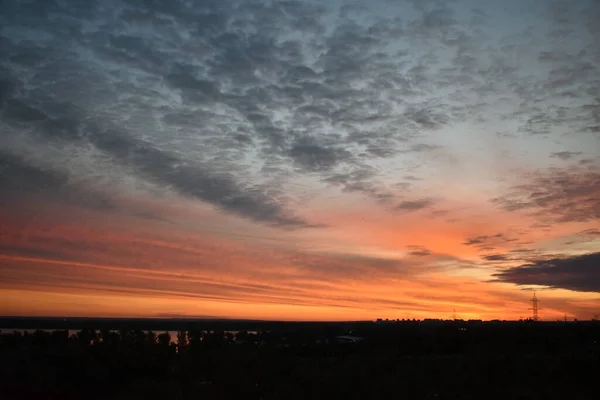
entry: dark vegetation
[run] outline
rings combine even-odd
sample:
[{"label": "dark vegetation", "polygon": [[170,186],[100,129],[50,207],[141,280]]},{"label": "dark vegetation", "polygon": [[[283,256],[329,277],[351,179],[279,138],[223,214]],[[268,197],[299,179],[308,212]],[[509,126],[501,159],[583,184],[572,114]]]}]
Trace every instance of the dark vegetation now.
[{"label": "dark vegetation", "polygon": [[[70,336],[67,330],[37,331],[26,334],[3,330],[0,336],[0,399],[52,398],[71,399],[421,399],[597,399],[600,373],[600,322],[543,323],[523,322],[478,322],[446,321],[382,323],[262,323],[215,321],[194,322],[190,321],[54,320],[42,327],[47,329],[68,328],[80,330]],[[170,335],[156,327],[161,324],[177,332],[182,344],[172,343]],[[351,343],[341,343],[339,335],[351,335],[364,339]],[[0,327],[16,321],[1,320]],[[241,330],[235,334],[227,329]]]}]

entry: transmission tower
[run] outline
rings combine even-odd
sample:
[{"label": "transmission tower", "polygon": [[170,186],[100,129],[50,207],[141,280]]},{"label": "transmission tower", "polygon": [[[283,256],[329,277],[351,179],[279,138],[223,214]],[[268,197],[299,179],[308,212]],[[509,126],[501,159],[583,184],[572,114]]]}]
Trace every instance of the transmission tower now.
[{"label": "transmission tower", "polygon": [[538,320],[539,322],[539,315],[538,313],[540,309],[539,306],[539,301],[537,297],[535,291],[532,298],[530,301],[532,303],[532,307],[529,309],[532,310],[533,316],[533,320],[537,322]]}]

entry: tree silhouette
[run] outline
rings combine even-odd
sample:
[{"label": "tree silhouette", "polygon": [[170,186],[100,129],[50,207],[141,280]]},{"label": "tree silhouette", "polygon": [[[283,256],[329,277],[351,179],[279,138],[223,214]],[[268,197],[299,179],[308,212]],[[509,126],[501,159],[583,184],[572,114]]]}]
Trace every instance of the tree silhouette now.
[{"label": "tree silhouette", "polygon": [[243,345],[231,343],[232,334],[218,329],[207,332],[203,330],[178,331],[178,339],[185,335],[188,343],[177,353],[168,331],[156,335],[141,324],[122,330],[125,340],[116,332],[101,328],[102,344],[96,344],[97,332],[88,327],[67,339],[68,331],[0,334],[0,399],[35,398],[82,398],[86,397],[119,399],[168,397],[213,399],[242,397],[246,399],[391,399],[402,393],[407,398],[480,398],[483,392],[489,398],[595,398],[585,391],[593,387],[600,364],[600,326],[597,322],[559,323],[481,323],[459,322],[415,323],[411,321],[397,324],[373,324],[352,328],[352,334],[364,338],[360,343],[327,343],[326,339],[349,333],[350,329],[298,327],[274,329],[257,335],[241,332],[238,336],[248,339]]},{"label": "tree silhouette", "polygon": [[166,331],[163,333],[158,335],[158,344],[159,344],[164,347],[168,347],[170,345],[171,339],[170,333],[167,331]]},{"label": "tree silhouette", "polygon": [[146,335],[147,343],[151,345],[153,345],[157,343],[157,336],[152,330],[148,330]]},{"label": "tree silhouette", "polygon": [[177,344],[179,348],[184,348],[187,344],[187,335],[186,331],[180,330],[177,334]]},{"label": "tree silhouette", "polygon": [[87,328],[83,329],[77,333],[77,337],[78,341],[82,343],[91,344],[97,341],[98,340],[98,336],[96,330],[92,328]]}]

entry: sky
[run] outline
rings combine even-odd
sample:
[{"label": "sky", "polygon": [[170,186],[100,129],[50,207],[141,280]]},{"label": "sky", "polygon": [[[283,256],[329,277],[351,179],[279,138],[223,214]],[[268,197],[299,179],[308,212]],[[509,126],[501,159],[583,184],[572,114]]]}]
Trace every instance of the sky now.
[{"label": "sky", "polygon": [[600,2],[593,0],[422,0],[317,1],[217,0],[7,1],[0,2],[0,316],[197,317],[292,320],[346,320],[422,318],[509,319],[529,318],[533,291],[538,295],[543,320],[592,318],[600,312],[600,24]]}]

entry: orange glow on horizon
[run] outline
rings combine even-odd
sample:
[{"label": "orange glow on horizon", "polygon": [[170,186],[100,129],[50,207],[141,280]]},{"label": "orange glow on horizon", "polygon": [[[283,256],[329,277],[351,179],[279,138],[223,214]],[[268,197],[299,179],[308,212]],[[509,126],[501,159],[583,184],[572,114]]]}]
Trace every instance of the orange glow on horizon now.
[{"label": "orange glow on horizon", "polygon": [[[189,217],[183,225],[116,215],[108,217],[100,212],[71,208],[68,223],[61,212],[45,214],[45,218],[34,220],[8,215],[1,230],[5,250],[0,255],[0,277],[11,277],[0,284],[0,315],[129,316],[155,317],[170,314],[255,319],[301,320],[371,320],[377,318],[447,318],[455,308],[462,318],[489,319],[515,319],[528,316],[528,293],[510,284],[489,282],[495,270],[480,261],[482,249],[465,244],[466,238],[494,237],[503,225],[512,228],[502,238],[494,239],[494,252],[507,252],[523,243],[547,240],[573,231],[573,227],[558,226],[551,234],[520,231],[518,243],[512,242],[511,231],[518,231],[526,225],[521,219],[495,214],[474,222],[469,210],[450,217],[427,218],[417,213],[390,217],[376,211],[368,218],[347,210],[343,213],[330,210],[325,219],[330,227],[312,232],[278,232],[271,228],[260,228],[255,235],[206,227],[200,218],[198,228]],[[543,314],[547,319],[559,318],[566,312],[573,315],[591,315],[599,299],[595,294],[564,291],[551,291]],[[412,256],[421,249],[428,251],[422,256]],[[61,210],[60,206],[50,203],[49,209]],[[578,224],[575,229],[585,229],[586,224]]]}]

